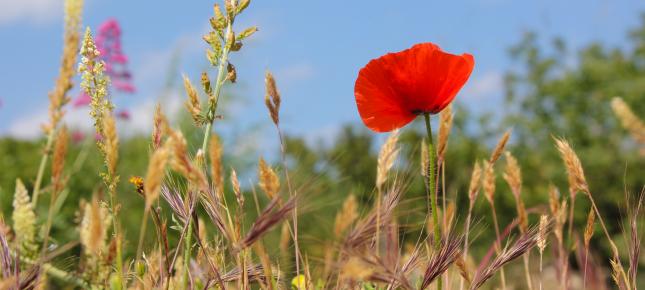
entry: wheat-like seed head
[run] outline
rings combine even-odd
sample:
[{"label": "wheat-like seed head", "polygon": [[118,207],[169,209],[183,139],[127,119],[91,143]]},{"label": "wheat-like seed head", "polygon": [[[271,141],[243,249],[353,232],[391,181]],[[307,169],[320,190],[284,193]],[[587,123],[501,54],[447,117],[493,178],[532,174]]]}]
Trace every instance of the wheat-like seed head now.
[{"label": "wheat-like seed head", "polygon": [[166,117],[163,113],[161,106],[162,105],[158,103],[156,106],[154,115],[153,119],[152,142],[153,149],[156,150],[162,146],[163,137],[168,129],[168,122]]},{"label": "wheat-like seed head", "polygon": [[233,169],[231,169],[231,174],[230,178],[233,190],[236,197],[237,202],[240,208],[244,208],[244,196],[241,190],[239,180],[238,180],[236,171]]},{"label": "wheat-like seed head", "polygon": [[145,198],[146,202],[146,206],[149,207],[156,201],[160,193],[161,187],[165,174],[165,170],[169,155],[168,149],[163,147],[153,152],[149,162],[144,185]]},{"label": "wheat-like seed head", "polygon": [[338,212],[335,219],[334,228],[334,233],[336,238],[340,239],[344,231],[349,228],[358,217],[357,207],[358,207],[355,196],[351,193],[346,199],[343,204],[341,211]]},{"label": "wheat-like seed head", "polygon": [[176,130],[168,129],[169,138],[167,142],[171,142],[167,145],[170,149],[172,158],[171,165],[174,170],[178,172],[191,182],[196,187],[204,192],[208,190],[208,183],[203,171],[196,167],[195,165],[188,155],[187,147],[187,143],[181,132]]},{"label": "wheat-like seed head", "polygon": [[495,182],[495,174],[492,162],[484,160],[483,187],[485,196],[490,204],[494,204]]},{"label": "wheat-like seed head", "polygon": [[555,222],[553,230],[555,235],[558,240],[558,241],[563,242],[564,240],[564,234],[563,232],[564,226],[567,220],[567,210],[568,204],[566,199],[563,199],[559,205],[558,214],[554,216]]},{"label": "wheat-like seed head", "polygon": [[453,120],[452,105],[450,105],[440,112],[440,126],[438,135],[437,156],[440,161],[444,159],[447,148],[449,134],[452,127]]},{"label": "wheat-like seed head", "polygon": [[274,124],[278,125],[279,121],[279,114],[281,99],[279,92],[277,88],[275,80],[271,72],[267,71],[265,75],[265,88],[266,92],[265,97],[265,104],[269,110],[270,116]]},{"label": "wheat-like seed head", "polygon": [[560,195],[558,189],[553,184],[549,184],[549,204],[550,210],[553,216],[557,216],[559,211],[559,203]]},{"label": "wheat-like seed head", "polygon": [[260,158],[258,167],[259,175],[259,185],[261,189],[265,192],[269,199],[273,199],[274,196],[279,192],[280,186],[279,178],[272,168],[266,164],[263,158]]},{"label": "wheat-like seed head", "polygon": [[187,76],[183,76],[183,82],[188,99],[185,103],[186,108],[190,114],[194,122],[197,126],[201,126],[204,122],[204,120],[201,114],[202,109],[201,106],[199,96],[196,90],[190,81]]},{"label": "wheat-like seed head", "polygon": [[498,142],[498,143],[493,151],[489,160],[489,163],[494,164],[499,158],[504,151],[506,145],[510,137],[511,131],[512,130],[507,130],[502,137]]},{"label": "wheat-like seed head", "polygon": [[569,187],[571,195],[574,196],[576,192],[581,191],[587,193],[588,191],[588,186],[583,170],[581,163],[578,157],[572,148],[566,140],[559,138],[554,138],[555,142],[558,150],[564,162],[566,169],[568,177]]},{"label": "wheat-like seed head", "polygon": [[389,171],[393,165],[398,155],[399,150],[397,146],[398,138],[398,130],[394,130],[390,135],[384,144],[381,148],[378,158],[377,162],[377,166],[376,187],[381,192],[383,184],[387,181],[387,175]]},{"label": "wheat-like seed head", "polygon": [[467,268],[465,259],[464,258],[462,254],[460,253],[455,261],[455,265],[456,265],[459,271],[460,276],[466,280],[468,284],[470,284],[472,280],[470,273]]},{"label": "wheat-like seed head", "polygon": [[641,144],[645,144],[645,123],[635,115],[631,109],[622,99],[618,97],[614,97],[611,102],[612,108],[615,114],[619,119],[624,128],[626,128],[631,134],[634,139]]},{"label": "wheat-like seed head", "polygon": [[67,154],[68,140],[68,135],[67,130],[64,125],[59,131],[56,138],[56,143],[54,147],[52,162],[52,169],[51,173],[52,179],[53,192],[56,193],[62,190],[63,182],[62,178],[62,174],[65,162],[65,158]]},{"label": "wheat-like seed head", "polygon": [[480,188],[481,187],[482,171],[479,160],[474,165],[471,177],[468,191],[468,195],[471,205],[473,204],[476,198]]},{"label": "wheat-like seed head", "polygon": [[589,248],[589,243],[593,234],[594,230],[595,218],[595,213],[592,207],[589,212],[587,219],[586,226],[584,232],[584,242],[585,248]]},{"label": "wheat-like seed head", "polygon": [[63,117],[65,113],[63,107],[71,100],[67,94],[73,87],[73,78],[75,74],[74,66],[76,65],[80,36],[81,17],[83,4],[83,0],[65,0],[65,17],[64,40],[63,54],[58,78],[56,81],[54,89],[49,92],[48,96],[50,101],[49,110],[50,122],[43,126],[47,134],[56,128]]},{"label": "wheat-like seed head", "polygon": [[517,161],[509,151],[505,151],[506,166],[505,171],[503,177],[508,184],[515,198],[516,204],[516,208],[518,216],[520,229],[522,233],[526,232],[528,229],[528,218],[524,202],[520,196],[521,192],[522,184],[521,170],[519,166]]},{"label": "wheat-like seed head", "polygon": [[543,252],[546,247],[547,237],[547,228],[549,223],[548,216],[546,215],[541,215],[539,224],[537,240],[537,245],[540,252],[540,253],[544,253]]},{"label": "wheat-like seed head", "polygon": [[222,145],[220,139],[217,135],[213,135],[209,144],[209,155],[210,161],[212,182],[213,182],[217,195],[221,197],[223,196],[224,186],[224,178],[222,162]]},{"label": "wheat-like seed head", "polygon": [[113,115],[108,114],[103,118],[104,138],[103,143],[105,147],[105,162],[110,176],[116,176],[116,168],[118,160],[118,153],[119,141],[118,136],[116,130],[116,123]]},{"label": "wheat-like seed head", "polygon": [[520,196],[522,184],[521,170],[516,159],[510,152],[506,151],[505,154],[505,158],[507,162],[505,171],[503,177],[508,183],[510,188],[516,199],[517,200],[521,200]]}]

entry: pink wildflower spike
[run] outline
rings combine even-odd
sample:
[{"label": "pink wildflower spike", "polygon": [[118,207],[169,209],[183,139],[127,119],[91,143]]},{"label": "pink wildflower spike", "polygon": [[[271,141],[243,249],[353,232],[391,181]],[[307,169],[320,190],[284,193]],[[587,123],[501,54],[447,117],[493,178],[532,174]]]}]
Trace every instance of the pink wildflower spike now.
[{"label": "pink wildflower spike", "polygon": [[130,120],[131,116],[129,111],[124,109],[125,110],[121,110],[116,114],[117,118],[124,120]]},{"label": "pink wildflower spike", "polygon": [[121,35],[121,28],[116,19],[109,19],[99,26],[98,33],[95,40],[97,48],[100,52],[100,59],[104,61],[106,73],[111,78],[114,89],[121,92],[130,93],[135,92],[135,87],[132,81],[131,74],[127,67],[128,58],[122,50]]},{"label": "pink wildflower spike", "polygon": [[91,97],[85,93],[83,92],[75,99],[74,100],[72,104],[74,108],[84,107],[85,106],[89,105],[91,101]]},{"label": "pink wildflower spike", "polygon": [[72,132],[72,136],[71,136],[73,144],[78,144],[82,142],[85,138],[86,137],[84,133],[83,132],[79,130],[76,130]]}]

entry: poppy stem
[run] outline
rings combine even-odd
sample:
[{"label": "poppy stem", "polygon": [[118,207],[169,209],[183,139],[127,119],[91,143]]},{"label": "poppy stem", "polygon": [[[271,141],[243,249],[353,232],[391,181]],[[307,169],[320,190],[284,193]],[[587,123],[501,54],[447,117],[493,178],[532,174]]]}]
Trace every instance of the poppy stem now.
[{"label": "poppy stem", "polygon": [[[434,245],[435,255],[438,254],[441,247],[441,235],[438,221],[437,200],[435,180],[436,172],[436,155],[433,142],[433,138],[430,120],[430,113],[424,113],[425,122],[428,140],[428,154],[429,158],[428,163],[427,183],[431,204],[431,210],[434,235]],[[438,290],[442,290],[442,279],[440,275],[438,278]]]}]

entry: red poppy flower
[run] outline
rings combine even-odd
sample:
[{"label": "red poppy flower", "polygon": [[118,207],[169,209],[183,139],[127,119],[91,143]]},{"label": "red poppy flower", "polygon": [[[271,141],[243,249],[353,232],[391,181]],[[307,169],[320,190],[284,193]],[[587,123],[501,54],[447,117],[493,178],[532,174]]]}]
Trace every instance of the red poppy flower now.
[{"label": "red poppy flower", "polygon": [[404,126],[413,120],[417,115],[427,113],[436,114],[446,107],[453,99],[468,79],[474,67],[474,58],[471,54],[455,55],[444,52],[437,45],[430,43],[422,43],[397,53],[389,53],[379,58],[371,60],[366,66],[361,69],[355,84],[355,96],[360,116],[367,127],[377,132],[387,132]]}]

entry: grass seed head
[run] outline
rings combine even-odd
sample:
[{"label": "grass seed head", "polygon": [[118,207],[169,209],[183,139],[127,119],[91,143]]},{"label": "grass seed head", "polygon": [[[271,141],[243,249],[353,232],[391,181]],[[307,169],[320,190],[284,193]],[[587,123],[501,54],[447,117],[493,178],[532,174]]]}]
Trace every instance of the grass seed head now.
[{"label": "grass seed head", "polygon": [[623,127],[627,129],[635,140],[641,144],[645,144],[645,124],[642,120],[637,117],[631,109],[622,99],[618,97],[614,97],[611,102],[612,109],[620,121]]},{"label": "grass seed head", "polygon": [[510,137],[511,131],[512,130],[507,130],[499,141],[492,153],[490,158],[489,161],[493,165],[499,158],[504,151],[506,145]]},{"label": "grass seed head", "polygon": [[259,185],[261,189],[265,192],[269,199],[273,199],[275,195],[279,192],[280,186],[279,179],[277,175],[271,167],[267,165],[263,158],[260,158],[258,167],[259,175]]},{"label": "grass seed head", "polygon": [[398,130],[394,130],[390,135],[384,144],[381,148],[377,161],[377,167],[376,186],[379,191],[381,191],[383,186],[387,179],[387,175],[389,171],[392,167],[398,155],[399,151],[397,144],[399,135]]}]

